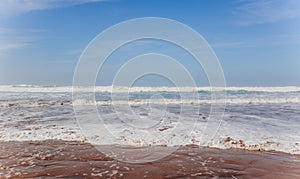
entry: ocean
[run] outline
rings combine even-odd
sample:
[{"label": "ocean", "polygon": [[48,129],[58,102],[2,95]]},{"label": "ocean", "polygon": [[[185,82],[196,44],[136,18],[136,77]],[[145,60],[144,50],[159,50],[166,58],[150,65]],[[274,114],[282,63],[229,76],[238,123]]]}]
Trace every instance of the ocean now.
[{"label": "ocean", "polygon": [[[215,156],[216,150],[227,151],[233,150],[255,152],[272,152],[279,153],[282,161],[292,156],[291,162],[299,162],[300,148],[300,87],[226,87],[226,89],[205,87],[134,87],[130,88],[122,87],[99,86],[92,88],[92,96],[90,88],[65,86],[4,85],[0,89],[0,140],[2,144],[1,161],[7,165],[2,164],[0,171],[0,178],[8,178],[14,176],[27,176],[21,172],[20,165],[9,163],[9,156],[4,155],[3,151],[15,145],[14,156],[17,161],[27,159],[17,154],[22,151],[15,146],[30,146],[31,141],[35,147],[39,143],[52,146],[59,144],[67,147],[71,141],[84,146],[88,145],[101,146],[98,151],[103,150],[107,156],[122,162],[137,163],[155,162],[157,160],[164,160],[173,155],[178,155],[178,151],[183,151],[185,146],[193,146],[188,149],[201,148],[210,149]],[[130,153],[124,159],[114,152],[117,147],[113,147],[114,155],[105,152],[108,146],[127,146],[126,151],[133,151],[135,147],[148,147],[158,146],[173,149],[168,153],[157,156],[141,155],[135,158],[128,159]],[[117,168],[113,170],[101,170],[104,177],[109,173],[119,175]],[[242,173],[231,172],[227,177],[238,176]],[[202,176],[222,176],[215,172],[210,175],[206,174]],[[216,157],[211,162],[217,163],[221,156]],[[27,177],[43,176],[30,173]],[[199,176],[189,171],[187,176]],[[80,171],[76,176],[80,175],[84,177],[84,171]],[[74,172],[71,174],[66,172],[66,176],[75,176]],[[31,170],[41,174],[41,169]],[[121,177],[129,172],[124,169]],[[200,177],[206,171],[198,172]],[[234,156],[234,152],[224,156]],[[97,115],[91,110],[95,107]],[[185,158],[190,155],[181,153]],[[94,177],[90,173],[85,176]],[[40,151],[46,151],[42,147]],[[13,169],[8,171],[9,166]]]}]

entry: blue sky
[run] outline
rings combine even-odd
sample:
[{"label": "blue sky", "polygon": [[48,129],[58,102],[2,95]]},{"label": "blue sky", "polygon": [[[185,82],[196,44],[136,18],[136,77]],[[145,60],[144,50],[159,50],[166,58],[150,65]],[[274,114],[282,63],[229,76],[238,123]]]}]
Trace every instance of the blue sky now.
[{"label": "blue sky", "polygon": [[[107,28],[117,23],[134,18],[145,17],[163,17],[179,21],[191,27],[201,34],[212,47],[219,59],[223,69],[228,86],[300,86],[300,1],[296,0],[209,0],[190,0],[184,1],[164,0],[108,0],[104,1],[92,0],[29,0],[25,1],[17,0],[2,0],[0,7],[0,84],[31,84],[54,85],[71,85],[75,67],[81,53],[91,40],[98,34]],[[124,59],[119,60],[126,52],[134,54],[135,46],[127,46],[122,55],[116,55],[108,61],[103,76],[98,85],[108,85],[118,67],[124,63]],[[196,69],[188,57],[173,49],[178,56],[180,62],[184,64],[194,77],[198,85],[206,85],[201,69]],[[158,51],[163,47],[154,43],[150,46],[140,46],[141,49],[146,48]],[[159,85],[165,85],[159,81]],[[173,48],[165,47],[169,50]]]}]

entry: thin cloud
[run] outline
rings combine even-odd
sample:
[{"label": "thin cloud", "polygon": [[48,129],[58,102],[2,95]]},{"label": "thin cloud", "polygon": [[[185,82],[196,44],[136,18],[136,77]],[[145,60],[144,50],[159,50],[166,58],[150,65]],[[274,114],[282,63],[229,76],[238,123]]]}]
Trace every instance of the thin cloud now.
[{"label": "thin cloud", "polygon": [[0,15],[12,15],[22,13],[24,13],[37,10],[51,9],[56,8],[67,7],[80,4],[95,2],[106,1],[104,0],[25,0],[27,1],[21,0],[2,0],[0,4]]},{"label": "thin cloud", "polygon": [[215,43],[211,44],[211,47],[214,48],[220,48],[235,47],[243,47],[248,44],[244,43],[246,42],[239,41],[235,41],[233,42],[225,42]]},{"label": "thin cloud", "polygon": [[232,49],[241,48],[251,48],[264,47],[268,47],[272,46],[274,47],[290,45],[300,45],[300,35],[298,34],[290,34],[286,35],[272,35],[261,37],[254,38],[248,39],[240,39],[240,41],[231,41],[225,42],[227,41],[212,43],[212,48],[234,48]]},{"label": "thin cloud", "polygon": [[72,49],[74,50],[67,51],[66,54],[69,55],[73,56],[74,55],[80,55],[84,49]]},{"label": "thin cloud", "polygon": [[5,43],[1,44],[0,42],[0,51],[15,49],[22,48],[28,45],[29,45],[29,43],[25,43],[19,42],[21,43]]},{"label": "thin cloud", "polygon": [[45,32],[45,30],[39,29],[25,29],[19,30],[11,28],[6,28],[0,27],[0,37],[1,35],[0,44],[0,54],[3,54],[11,50],[25,48],[31,45],[35,42],[40,40],[41,38],[36,35],[35,36],[36,32]]},{"label": "thin cloud", "polygon": [[246,0],[242,1],[238,1],[238,6],[233,10],[233,14],[237,17],[236,23],[242,25],[250,25],[268,23],[272,23],[289,19],[292,19],[300,17],[300,1],[298,0],[284,0],[286,1],[278,0],[261,0],[257,1],[249,0]]}]

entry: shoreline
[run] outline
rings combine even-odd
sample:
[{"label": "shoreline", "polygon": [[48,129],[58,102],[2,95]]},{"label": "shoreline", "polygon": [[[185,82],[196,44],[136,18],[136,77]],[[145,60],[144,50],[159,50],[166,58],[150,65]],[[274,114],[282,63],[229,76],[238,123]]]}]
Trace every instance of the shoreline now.
[{"label": "shoreline", "polygon": [[[254,151],[238,149],[224,149],[201,147],[194,145],[188,145],[179,147],[175,152],[163,158],[156,161],[144,163],[127,163],[118,161],[106,156],[89,143],[74,141],[52,140],[44,140],[40,141],[0,141],[0,178],[26,178],[49,177],[78,178],[165,178],[188,177],[194,178],[221,177],[225,177],[252,178],[256,177],[263,178],[296,178],[300,177],[300,156],[296,154],[290,154],[281,152],[267,151]],[[131,152],[138,155],[136,149],[133,147]]]}]

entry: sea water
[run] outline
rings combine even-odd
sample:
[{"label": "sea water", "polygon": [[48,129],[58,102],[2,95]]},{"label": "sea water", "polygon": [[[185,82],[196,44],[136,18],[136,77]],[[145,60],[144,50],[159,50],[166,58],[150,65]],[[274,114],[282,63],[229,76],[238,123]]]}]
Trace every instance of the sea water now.
[{"label": "sea water", "polygon": [[[97,142],[97,144],[117,144],[145,146],[150,145],[161,145],[174,146],[192,144],[203,146],[221,148],[240,148],[250,150],[269,150],[280,151],[300,155],[300,87],[227,87],[226,89],[205,87],[134,87],[130,88],[124,87],[96,86],[93,90],[94,101],[85,97],[91,94],[90,88],[81,87],[76,93],[76,99],[72,94],[73,87],[69,86],[43,86],[21,85],[0,86],[0,141],[16,141],[58,139],[73,141],[84,141]],[[83,114],[74,111],[74,105],[84,107],[95,104],[99,116],[95,116],[86,122],[90,124],[92,130],[97,126],[105,126],[106,131],[95,131],[82,129],[81,121],[75,120]],[[218,111],[219,117],[212,114],[212,105]]]}]

